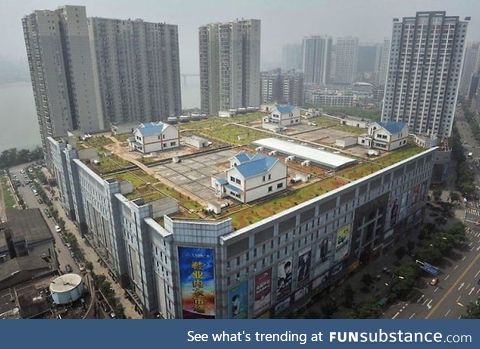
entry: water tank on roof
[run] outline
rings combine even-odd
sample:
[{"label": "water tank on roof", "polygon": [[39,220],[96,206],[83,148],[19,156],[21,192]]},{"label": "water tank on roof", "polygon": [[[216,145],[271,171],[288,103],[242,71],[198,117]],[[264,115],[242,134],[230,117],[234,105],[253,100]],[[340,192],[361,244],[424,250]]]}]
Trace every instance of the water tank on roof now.
[{"label": "water tank on roof", "polygon": [[70,273],[69,274],[65,274],[58,277],[51,282],[49,287],[52,297],[54,303],[58,305],[67,304],[74,302],[83,296],[84,286],[81,275]]}]

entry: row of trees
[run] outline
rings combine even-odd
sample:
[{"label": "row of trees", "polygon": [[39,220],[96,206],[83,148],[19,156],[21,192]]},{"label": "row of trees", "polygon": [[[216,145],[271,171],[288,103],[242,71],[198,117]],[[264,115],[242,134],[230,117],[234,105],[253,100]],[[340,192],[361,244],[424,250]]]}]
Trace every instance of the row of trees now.
[{"label": "row of trees", "polygon": [[471,195],[475,190],[474,177],[474,173],[468,165],[467,160],[465,155],[465,151],[461,143],[461,139],[458,130],[455,125],[453,129],[452,146],[452,156],[456,163],[456,186],[458,190],[467,195]]},{"label": "row of trees", "polygon": [[42,148],[38,147],[33,150],[23,149],[17,151],[17,148],[8,149],[4,151],[0,154],[0,169],[4,169],[24,163],[35,161],[39,160],[43,158],[43,153]]},{"label": "row of trees", "polygon": [[381,109],[366,109],[351,107],[323,107],[322,110],[326,113],[338,116],[352,116],[376,121],[380,121],[381,115]]}]

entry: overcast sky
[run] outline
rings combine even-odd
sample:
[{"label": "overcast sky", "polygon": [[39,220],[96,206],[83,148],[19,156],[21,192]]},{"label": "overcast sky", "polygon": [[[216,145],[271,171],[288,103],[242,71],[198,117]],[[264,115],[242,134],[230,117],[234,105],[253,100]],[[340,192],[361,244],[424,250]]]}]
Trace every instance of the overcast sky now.
[{"label": "overcast sky", "polygon": [[446,10],[448,15],[471,16],[468,36],[469,40],[480,40],[480,0],[190,0],[186,1],[176,0],[78,0],[74,4],[59,0],[0,0],[0,56],[5,58],[26,61],[21,21],[22,17],[36,9],[54,9],[64,4],[83,5],[87,7],[87,16],[97,16],[111,18],[141,18],[147,21],[175,24],[179,25],[179,37],[181,68],[182,73],[198,73],[198,27],[206,23],[233,20],[237,18],[254,18],[262,20],[262,66],[269,67],[281,62],[280,52],[283,44],[299,42],[303,36],[315,34],[327,34],[335,37],[352,35],[359,37],[361,42],[380,42],[391,35],[391,25],[393,17],[414,16],[416,11],[433,10]]}]

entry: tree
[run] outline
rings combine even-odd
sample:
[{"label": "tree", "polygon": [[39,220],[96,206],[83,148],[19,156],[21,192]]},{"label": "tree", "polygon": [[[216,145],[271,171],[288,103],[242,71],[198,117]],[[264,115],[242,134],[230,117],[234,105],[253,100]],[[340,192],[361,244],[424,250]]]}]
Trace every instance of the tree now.
[{"label": "tree", "polygon": [[362,276],[361,281],[366,287],[368,287],[372,284],[373,280],[373,278],[370,273],[366,273]]},{"label": "tree", "polygon": [[467,313],[461,317],[464,319],[480,319],[480,297],[477,301],[469,303],[467,307]]},{"label": "tree", "polygon": [[415,248],[415,242],[411,240],[410,239],[407,243],[407,248],[410,255],[412,253],[414,248]]},{"label": "tree", "polygon": [[455,192],[450,192],[450,198],[451,202],[459,202],[461,199],[461,197],[459,193]]},{"label": "tree", "polygon": [[380,305],[374,300],[370,300],[370,301],[362,304],[356,309],[355,310],[353,314],[353,317],[357,319],[372,319],[379,318],[381,315],[382,311]]},{"label": "tree", "polygon": [[350,308],[353,306],[354,302],[355,292],[351,285],[349,284],[348,284],[344,287],[343,294],[343,305],[348,308]]},{"label": "tree", "polygon": [[321,305],[321,309],[324,316],[324,318],[331,318],[331,317],[338,309],[338,307],[335,300],[333,298],[329,297],[326,298]]},{"label": "tree", "polygon": [[399,247],[395,250],[395,254],[398,260],[401,260],[405,255],[406,254],[405,247],[401,246]]},{"label": "tree", "polygon": [[442,190],[437,188],[438,189],[434,189],[432,195],[433,193],[434,200],[436,201],[440,201],[441,196],[442,192]]}]

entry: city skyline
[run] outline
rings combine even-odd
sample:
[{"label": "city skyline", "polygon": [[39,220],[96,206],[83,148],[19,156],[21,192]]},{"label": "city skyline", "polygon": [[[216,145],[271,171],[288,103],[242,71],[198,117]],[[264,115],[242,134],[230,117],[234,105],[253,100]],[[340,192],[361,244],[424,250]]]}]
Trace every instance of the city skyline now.
[{"label": "city skyline", "polygon": [[[335,37],[350,36],[359,36],[360,43],[375,42],[382,42],[384,37],[390,37],[392,19],[410,15],[418,11],[441,10],[457,15],[462,19],[466,16],[472,16],[471,27],[467,41],[480,41],[480,26],[476,25],[475,13],[480,13],[480,3],[473,1],[465,1],[460,4],[447,1],[424,1],[419,4],[414,1],[405,1],[400,4],[393,1],[368,1],[368,4],[345,0],[343,1],[304,1],[302,7],[285,1],[249,2],[235,2],[226,4],[216,1],[210,1],[210,6],[201,5],[191,1],[182,2],[181,7],[160,2],[153,6],[150,1],[136,2],[134,8],[124,1],[117,1],[113,8],[108,1],[83,1],[74,5],[87,6],[87,16],[126,19],[130,18],[134,19],[139,18],[149,22],[164,22],[178,25],[179,31],[180,71],[184,74],[199,74],[198,39],[198,27],[213,22],[231,21],[237,18],[257,18],[262,20],[262,35],[261,70],[275,68],[281,64],[282,45],[292,43],[301,43],[303,36],[316,35],[327,35]],[[35,9],[54,8],[67,4],[60,0],[52,0],[42,1],[34,0],[18,2],[7,0],[0,3],[0,12],[11,14],[0,24],[0,28],[4,34],[4,49],[0,56],[5,59],[27,61],[23,45],[21,25],[18,20]],[[299,18],[295,26],[278,26],[277,21],[291,21],[292,16]],[[381,11],[370,11],[381,7]],[[375,23],[375,25],[365,25],[365,23]],[[323,11],[327,5],[329,11]],[[217,10],[211,12],[212,7]],[[275,6],[275,11],[270,10]]]}]

